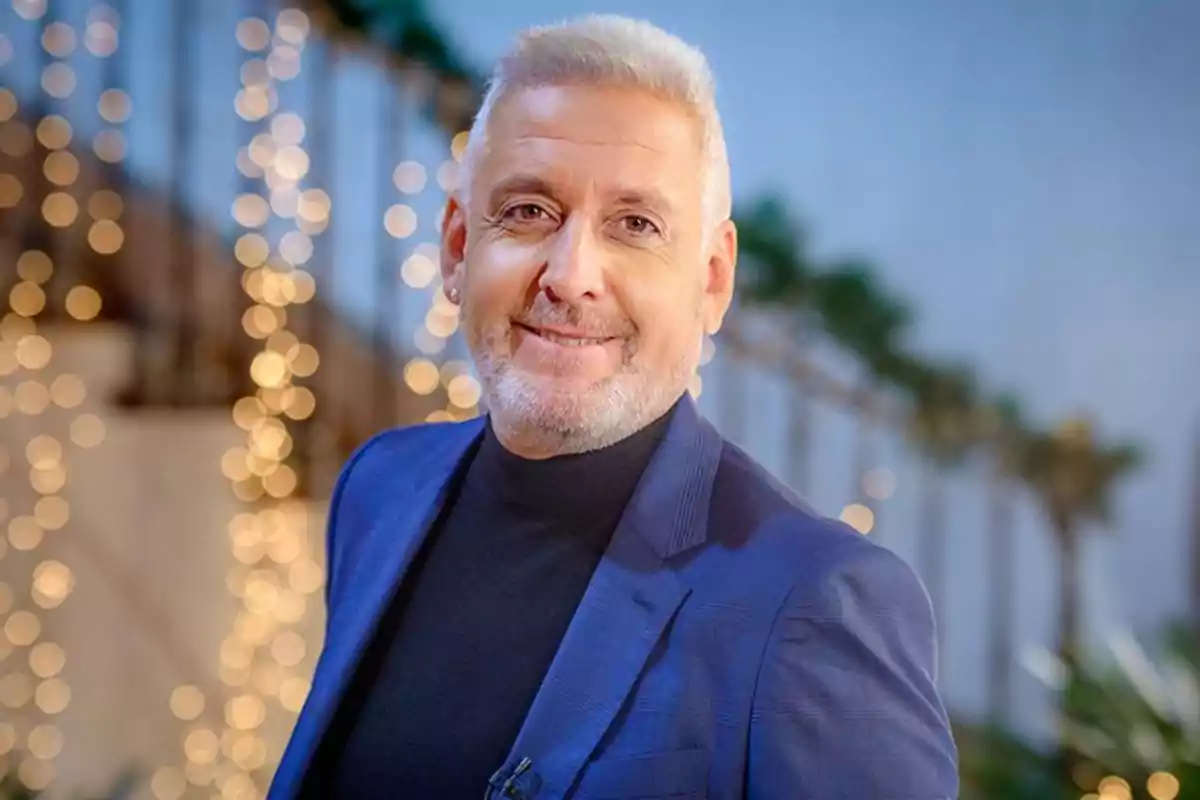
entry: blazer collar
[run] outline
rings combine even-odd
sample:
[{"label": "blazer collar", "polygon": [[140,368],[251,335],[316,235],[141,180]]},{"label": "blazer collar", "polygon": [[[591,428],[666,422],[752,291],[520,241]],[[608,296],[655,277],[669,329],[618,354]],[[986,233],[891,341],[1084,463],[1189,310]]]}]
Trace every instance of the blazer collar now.
[{"label": "blazer collar", "polygon": [[515,797],[542,800],[562,799],[576,782],[645,668],[646,662],[691,591],[670,559],[706,541],[710,499],[724,441],[700,416],[690,395],[678,405],[662,442],[652,458],[588,586],[504,764],[493,779],[492,788],[497,791],[511,779]]}]

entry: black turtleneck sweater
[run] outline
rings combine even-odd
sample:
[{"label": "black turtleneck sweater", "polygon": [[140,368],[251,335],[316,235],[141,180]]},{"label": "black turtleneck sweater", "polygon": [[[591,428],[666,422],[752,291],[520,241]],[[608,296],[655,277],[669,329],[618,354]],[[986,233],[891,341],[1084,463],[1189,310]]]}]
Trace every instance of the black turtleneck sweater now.
[{"label": "black turtleneck sweater", "polygon": [[306,783],[306,795],[353,799],[398,797],[479,800],[491,775],[503,764],[595,568],[669,420],[669,415],[619,444],[589,453],[537,461],[520,458],[507,451],[488,428],[474,457],[386,611],[328,731]]}]

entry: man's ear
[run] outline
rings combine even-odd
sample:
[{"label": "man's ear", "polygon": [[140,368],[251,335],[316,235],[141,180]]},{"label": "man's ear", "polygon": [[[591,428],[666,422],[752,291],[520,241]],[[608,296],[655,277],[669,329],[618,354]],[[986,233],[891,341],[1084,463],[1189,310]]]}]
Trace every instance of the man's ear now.
[{"label": "man's ear", "polygon": [[461,296],[467,236],[467,221],[465,208],[455,193],[450,196],[444,209],[441,223],[440,266],[444,290],[447,296],[453,299]]},{"label": "man's ear", "polygon": [[735,284],[737,253],[737,230],[732,220],[726,219],[717,228],[711,238],[705,275],[703,320],[706,334],[712,335],[719,331],[730,306]]}]

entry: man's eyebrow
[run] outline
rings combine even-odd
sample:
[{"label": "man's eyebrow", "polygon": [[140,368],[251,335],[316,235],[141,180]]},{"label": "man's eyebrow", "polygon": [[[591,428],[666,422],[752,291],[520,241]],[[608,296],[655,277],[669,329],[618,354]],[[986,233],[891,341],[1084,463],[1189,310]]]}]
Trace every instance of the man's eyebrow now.
[{"label": "man's eyebrow", "polygon": [[549,196],[553,195],[552,186],[544,179],[535,175],[525,174],[517,174],[504,179],[497,184],[489,194],[489,205],[494,205],[504,198],[516,194],[533,194]]},{"label": "man's eyebrow", "polygon": [[[554,188],[545,178],[531,174],[515,174],[500,181],[490,192],[488,198],[488,207],[493,207],[509,196],[520,194],[538,195],[552,197],[556,194]],[[663,193],[651,187],[627,187],[613,190],[608,196],[610,202],[621,205],[650,209],[662,213],[668,213],[673,209],[673,205]]]},{"label": "man's eyebrow", "polygon": [[653,188],[620,189],[613,193],[612,198],[617,204],[646,208],[665,213],[672,211],[673,205],[665,195]]}]

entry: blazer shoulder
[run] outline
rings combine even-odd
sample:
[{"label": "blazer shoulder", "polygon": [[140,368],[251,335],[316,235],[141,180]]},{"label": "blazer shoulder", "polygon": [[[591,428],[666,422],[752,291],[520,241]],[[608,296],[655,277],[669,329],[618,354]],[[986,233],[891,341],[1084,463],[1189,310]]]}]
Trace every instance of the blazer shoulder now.
[{"label": "blazer shoulder", "polygon": [[738,446],[726,441],[715,483],[711,518],[717,521],[718,535],[762,556],[790,574],[811,578],[837,569],[841,565],[883,553],[885,558],[892,553],[842,521],[823,515],[791,488],[784,484]]},{"label": "blazer shoulder", "polygon": [[339,488],[345,488],[347,484],[371,483],[382,475],[402,473],[415,466],[431,453],[437,451],[442,444],[449,444],[463,423],[424,423],[415,425],[391,428],[375,434],[359,445],[343,466],[339,478]]},{"label": "blazer shoulder", "polygon": [[393,495],[395,490],[412,483],[416,476],[422,475],[424,466],[448,447],[455,447],[464,435],[470,436],[471,422],[461,423],[428,423],[388,429],[374,435],[358,446],[342,467],[331,500],[330,514],[332,521],[353,524],[372,514],[374,509]]},{"label": "blazer shoulder", "polygon": [[368,458],[372,461],[403,455],[405,450],[411,449],[419,442],[436,440],[439,433],[444,434],[444,428],[449,427],[444,423],[424,423],[415,425],[394,427],[375,433],[357,447],[348,460],[344,470],[352,468],[355,464]]}]

